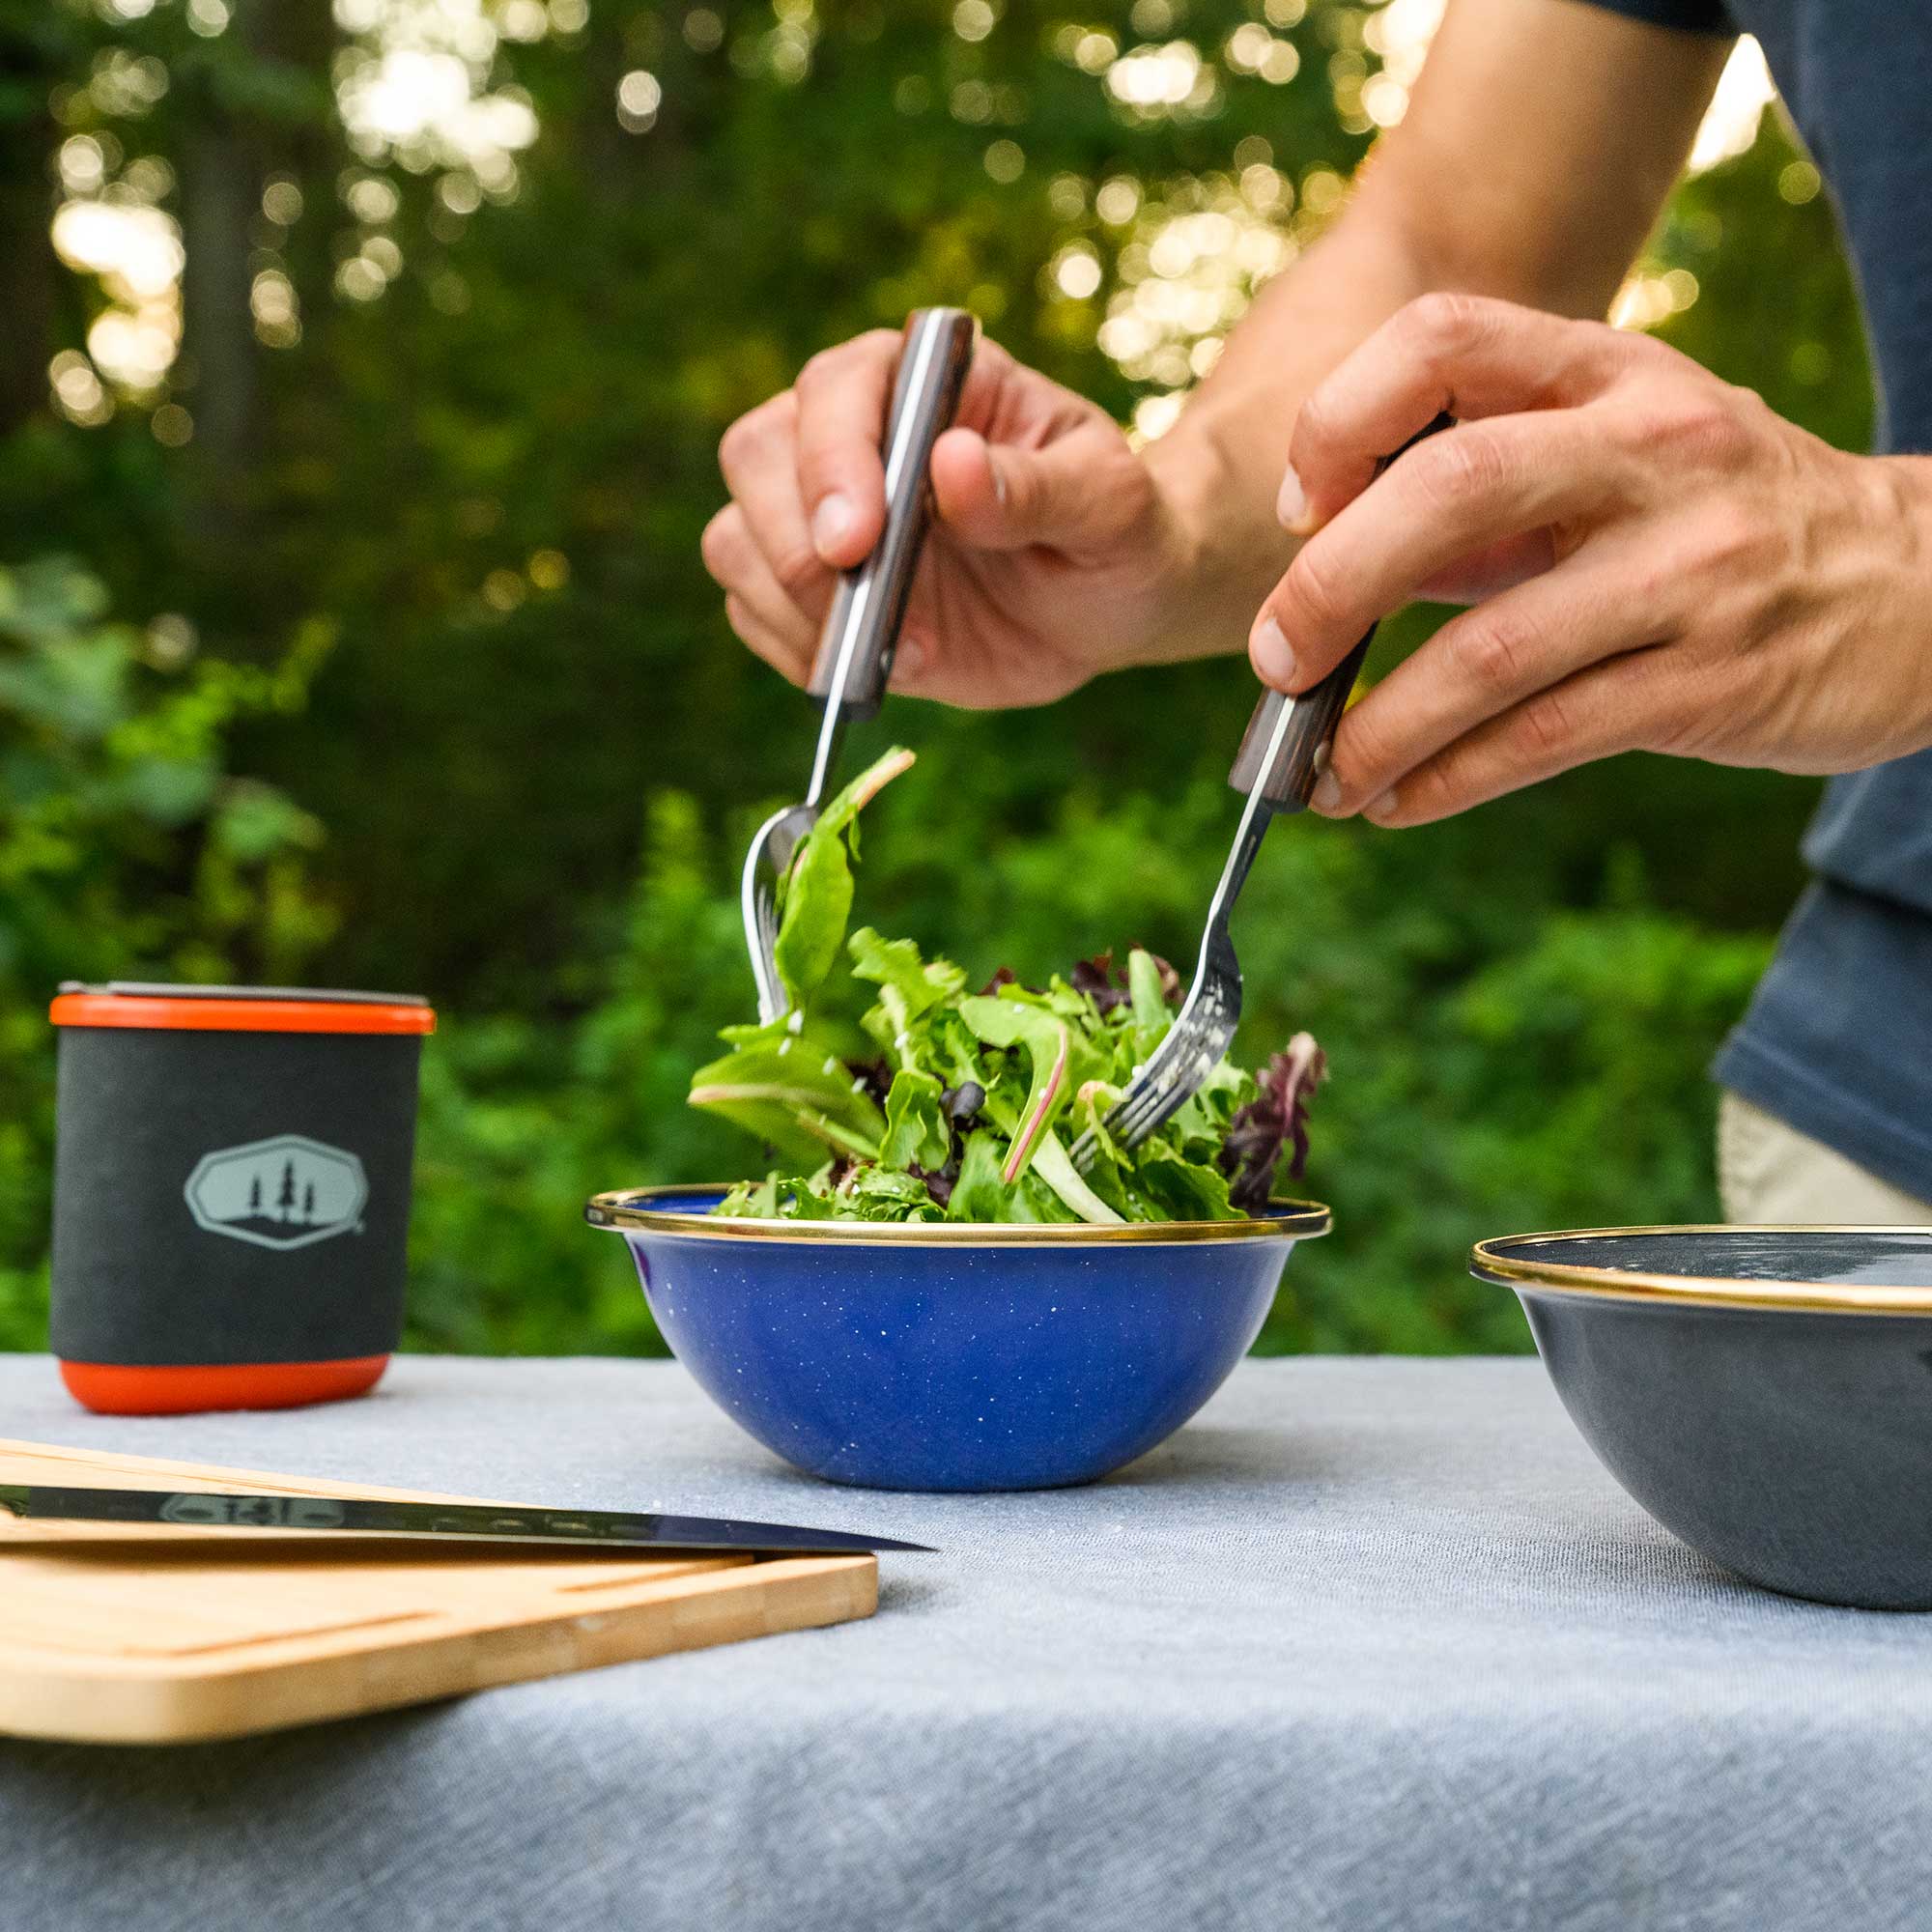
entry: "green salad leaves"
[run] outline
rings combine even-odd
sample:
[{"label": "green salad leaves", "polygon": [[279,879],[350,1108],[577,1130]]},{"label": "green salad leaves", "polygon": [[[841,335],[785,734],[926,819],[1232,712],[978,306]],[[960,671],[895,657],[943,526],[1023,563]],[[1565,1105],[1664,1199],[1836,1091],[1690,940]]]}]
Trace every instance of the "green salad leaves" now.
[{"label": "green salad leaves", "polygon": [[[970,993],[961,968],[863,926],[848,936],[862,808],[914,761],[912,752],[891,751],[832,801],[800,847],[781,888],[776,961],[792,1009],[781,1020],[723,1030],[728,1052],[694,1075],[690,1102],[739,1123],[769,1147],[778,1163],[764,1180],[739,1184],[715,1211],[741,1216],[916,1222],[1121,1222],[1226,1220],[1264,1211],[1279,1168],[1298,1176],[1307,1153],[1306,1104],[1323,1075],[1322,1056],[1310,1036],[1298,1035],[1257,1078],[1223,1061],[1204,1088],[1160,1130],[1130,1152],[1106,1134],[1104,1118],[1172,1024],[1180,985],[1172,966],[1138,949],[1119,970],[1105,953],[1032,989],[1003,969],[983,990]],[[1085,1176],[1076,1171],[1066,1150],[1091,1126],[1100,1150]]]}]

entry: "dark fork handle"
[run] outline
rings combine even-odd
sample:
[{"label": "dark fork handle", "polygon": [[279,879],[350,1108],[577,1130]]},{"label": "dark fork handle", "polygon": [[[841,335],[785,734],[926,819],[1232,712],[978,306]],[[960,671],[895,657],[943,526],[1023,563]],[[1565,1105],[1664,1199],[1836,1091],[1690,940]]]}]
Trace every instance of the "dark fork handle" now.
[{"label": "dark fork handle", "polygon": [[956,413],[977,339],[977,322],[966,310],[937,308],[916,311],[907,322],[885,437],[887,517],[879,542],[862,564],[842,574],[821,634],[808,690],[816,698],[837,702],[843,717],[865,720],[877,712],[887,688],[899,631],[929,520],[928,466],[934,444]]},{"label": "dark fork handle", "polygon": [[[1255,709],[1231,772],[1229,783],[1243,794],[1255,794],[1276,812],[1293,812],[1306,808],[1318,776],[1320,754],[1332,738],[1378,630],[1373,623],[1350,654],[1315,686],[1293,698],[1272,690],[1264,691]],[[1401,447],[1377,465],[1377,476],[1420,440],[1453,425],[1453,417],[1441,413]],[[1286,706],[1293,708],[1263,783],[1263,765]]]}]

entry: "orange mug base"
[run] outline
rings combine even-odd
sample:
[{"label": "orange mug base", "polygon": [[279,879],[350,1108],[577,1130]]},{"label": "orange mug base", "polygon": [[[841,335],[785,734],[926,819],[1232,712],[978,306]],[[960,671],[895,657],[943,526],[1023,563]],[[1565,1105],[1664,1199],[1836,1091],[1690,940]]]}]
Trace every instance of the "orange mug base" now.
[{"label": "orange mug base", "polygon": [[219,1410],[281,1408],[357,1397],[369,1391],[381,1378],[390,1358],[386,1353],[374,1356],[301,1363],[163,1366],[123,1366],[60,1360],[58,1365],[65,1386],[86,1408],[104,1414],[138,1415],[175,1414]]}]

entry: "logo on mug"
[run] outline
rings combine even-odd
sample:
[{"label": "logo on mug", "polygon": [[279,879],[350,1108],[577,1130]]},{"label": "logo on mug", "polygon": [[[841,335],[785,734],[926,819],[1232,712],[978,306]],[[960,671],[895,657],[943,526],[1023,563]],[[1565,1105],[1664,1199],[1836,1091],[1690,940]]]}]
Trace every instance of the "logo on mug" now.
[{"label": "logo on mug", "polygon": [[184,1187],[185,1200],[195,1222],[206,1231],[273,1249],[304,1247],[358,1228],[369,1189],[361,1161],[355,1154],[299,1135],[289,1134],[212,1151],[202,1157]]}]

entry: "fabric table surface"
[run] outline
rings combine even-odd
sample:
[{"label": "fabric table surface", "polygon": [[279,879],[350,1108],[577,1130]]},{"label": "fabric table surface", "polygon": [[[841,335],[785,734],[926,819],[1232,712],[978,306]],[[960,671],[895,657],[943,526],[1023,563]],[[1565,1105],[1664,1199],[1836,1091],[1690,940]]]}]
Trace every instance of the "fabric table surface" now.
[{"label": "fabric table surface", "polygon": [[1932,1619],[1811,1607],[1734,1581],[1653,1525],[1592,1460],[1532,1360],[1305,1359],[1247,1362],[1190,1428],[1115,1478],[1085,1490],[957,1498],[838,1490],[794,1474],[736,1430],[668,1362],[401,1358],[368,1400],[278,1414],[105,1420],[75,1408],[44,1357],[0,1357],[0,1435],[560,1504],[791,1520],[931,1542],[941,1554],[885,1558],[875,1619],[487,1691],[438,1705],[229,1744],[139,1749],[0,1741],[0,1929],[200,1932],[728,1926],[735,1932],[849,1932],[855,1927],[1236,1928],[1530,1932],[1923,1927],[1932,1912]]}]

